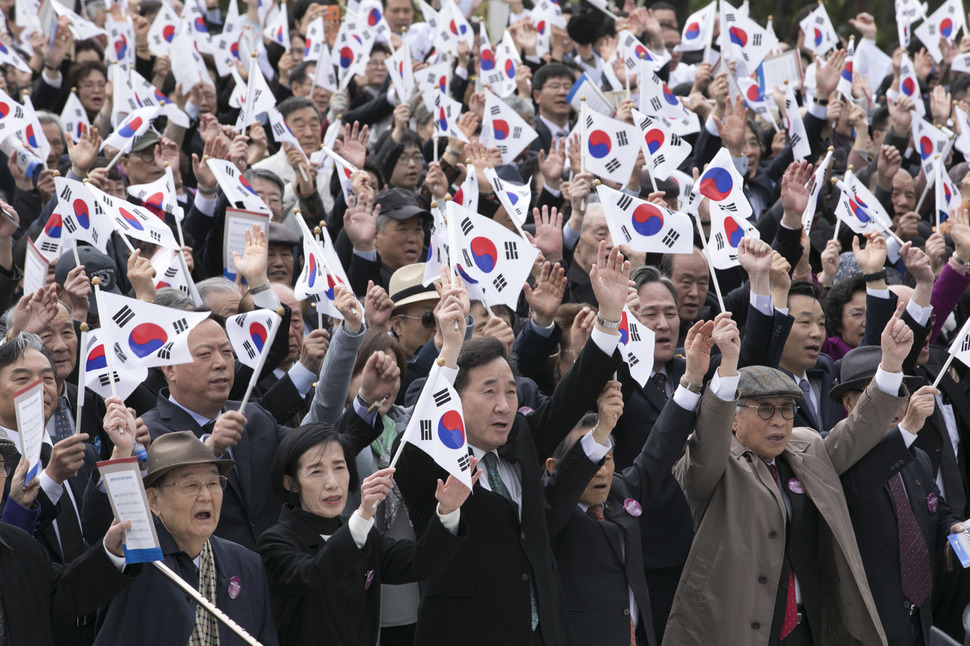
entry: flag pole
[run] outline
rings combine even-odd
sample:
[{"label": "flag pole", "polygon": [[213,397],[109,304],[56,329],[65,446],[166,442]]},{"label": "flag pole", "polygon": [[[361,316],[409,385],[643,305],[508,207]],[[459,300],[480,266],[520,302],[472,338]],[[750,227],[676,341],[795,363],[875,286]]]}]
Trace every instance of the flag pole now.
[{"label": "flag pole", "polygon": [[710,271],[711,281],[714,286],[715,292],[721,312],[727,311],[724,302],[720,286],[717,277],[716,272],[709,254],[706,240],[698,213],[693,216],[701,240],[702,252],[707,262]]},{"label": "flag pole", "polygon": [[276,312],[278,316],[274,321],[268,334],[266,342],[254,369],[240,406],[238,410],[244,413],[245,409],[253,389],[265,364],[266,358],[269,353],[269,347],[271,347],[274,341],[285,312],[281,306]]},{"label": "flag pole", "polygon": [[[449,255],[449,266],[451,274],[451,282],[453,286],[457,283],[457,277],[456,260],[458,252],[456,235],[455,230],[449,216],[447,204],[452,201],[451,196],[446,194],[445,198],[446,204],[442,219],[444,220],[448,233]],[[436,202],[432,202],[432,208],[438,208],[440,213],[442,213]]]},{"label": "flag pole", "polygon": [[263,646],[256,639],[215,605],[207,599],[161,561],[153,561],[152,564],[198,604],[204,608],[239,636],[245,642],[251,646]]},{"label": "flag pole", "polygon": [[[117,397],[117,390],[114,378],[116,373],[114,352],[109,331],[107,327],[101,326],[101,340],[105,350],[106,363],[110,373],[109,377],[111,393],[113,397]],[[92,282],[99,313],[108,313],[102,299],[100,286],[102,281],[97,277],[93,277]],[[79,383],[79,390],[82,388]]]},{"label": "flag pole", "polygon": [[[936,231],[940,231],[940,209],[946,205],[938,204],[939,200],[935,198],[939,195],[935,189],[934,194]],[[942,181],[942,174],[941,169],[942,165],[939,161],[939,155],[936,156],[937,163],[935,167],[936,182],[938,183]]]},{"label": "flag pole", "polygon": [[257,64],[257,54],[254,48],[251,52],[251,58],[249,74],[247,81],[247,88],[246,103],[241,108],[241,116],[243,117],[241,121],[241,132],[245,133],[247,129],[247,122],[249,115],[250,106],[253,99],[253,75],[258,71]]},{"label": "flag pole", "polygon": [[[585,156],[583,150],[583,146],[586,145],[587,139],[586,116],[586,97],[584,96],[580,97],[581,104],[580,115],[581,140],[580,145],[581,148],[580,153],[581,173],[585,173]],[[580,207],[582,211],[585,212],[587,204],[585,199],[581,201]]]},{"label": "flag pole", "polygon": [[945,362],[941,368],[938,374],[931,387],[933,388],[937,388],[952,362],[955,356],[953,353],[947,355],[948,356]]},{"label": "flag pole", "polygon": [[[323,314],[320,310],[319,305],[320,299],[318,295],[317,300],[314,304],[317,314],[317,329],[323,329]],[[318,246],[319,244],[322,250],[322,238],[321,234],[322,230],[320,225],[314,228],[314,232]]]},{"label": "flag pole", "polygon": [[[80,429],[82,416],[82,412],[85,396],[86,368],[86,358],[82,354],[82,362],[79,368],[77,402],[75,414],[75,435],[80,433]],[[79,343],[79,347],[83,350],[86,346],[86,341],[88,334],[88,326],[86,322],[81,322],[79,327],[81,332]],[[112,387],[115,382],[111,379]],[[105,351],[106,357],[109,352]]]},{"label": "flag pole", "polygon": [[127,154],[123,147],[112,159],[106,167],[106,171],[110,171],[117,163],[124,154]]}]

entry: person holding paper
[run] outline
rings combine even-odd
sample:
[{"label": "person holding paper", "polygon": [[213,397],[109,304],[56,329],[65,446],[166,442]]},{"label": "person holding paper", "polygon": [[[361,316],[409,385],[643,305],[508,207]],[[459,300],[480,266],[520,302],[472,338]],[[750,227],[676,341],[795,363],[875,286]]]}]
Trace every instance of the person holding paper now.
[{"label": "person holding paper", "polygon": [[[209,448],[188,431],[168,433],[157,439],[149,449],[144,480],[148,506],[154,516],[155,528],[165,564],[204,595],[265,646],[275,646],[278,642],[272,615],[266,577],[259,557],[244,547],[213,535],[219,523],[227,477],[237,467],[233,460],[217,458]],[[190,599],[154,567],[146,567],[132,583],[108,604],[102,615],[96,645],[108,645],[146,643],[171,644],[219,644],[227,646],[243,643],[235,633]]]},{"label": "person holding paper", "polygon": [[[438,502],[435,516],[420,541],[395,540],[377,531],[374,521],[377,506],[391,493],[395,468],[378,469],[359,484],[361,504],[346,523],[341,516],[350,493],[359,487],[353,445],[327,424],[311,424],[295,430],[281,442],[273,467],[272,486],[284,503],[279,524],[260,536],[259,549],[266,567],[282,644],[318,643],[368,645],[377,644],[380,628],[381,584],[403,584],[442,574],[469,532],[459,510],[472,491],[453,476],[438,481],[435,498]],[[479,471],[472,479],[475,483],[481,475]]]}]

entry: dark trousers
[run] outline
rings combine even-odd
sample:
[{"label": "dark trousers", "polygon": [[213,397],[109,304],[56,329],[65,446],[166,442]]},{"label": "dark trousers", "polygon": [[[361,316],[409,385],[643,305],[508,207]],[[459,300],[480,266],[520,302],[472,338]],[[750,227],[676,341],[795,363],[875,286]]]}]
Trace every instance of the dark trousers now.
[{"label": "dark trousers", "polygon": [[645,578],[649,590],[652,619],[657,645],[662,643],[666,625],[682,572],[684,563],[673,567],[656,569],[645,569]]},{"label": "dark trousers", "polygon": [[413,646],[415,636],[416,624],[388,627],[382,627],[380,631],[380,644],[383,646]]}]

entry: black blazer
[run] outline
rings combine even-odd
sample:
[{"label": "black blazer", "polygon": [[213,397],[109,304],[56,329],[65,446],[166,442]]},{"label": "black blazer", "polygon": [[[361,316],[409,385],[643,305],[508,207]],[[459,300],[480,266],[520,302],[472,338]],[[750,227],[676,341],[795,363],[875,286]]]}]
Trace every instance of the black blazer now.
[{"label": "black blazer", "polygon": [[[901,592],[899,544],[895,506],[887,480],[901,473],[909,504],[921,530],[929,552],[927,566],[932,574],[934,554],[945,545],[950,526],[961,521],[939,493],[928,456],[915,446],[907,449],[897,426],[880,443],[841,477],[851,518],[868,580],[889,644],[908,644],[909,604]],[[919,610],[924,643],[930,644],[929,632],[932,622],[932,596]]]},{"label": "black blazer", "polygon": [[[820,353],[815,366],[806,371],[806,376],[810,382],[820,384],[819,399],[820,424],[809,417],[805,410],[806,403],[802,397],[796,402],[798,407],[794,421],[794,427],[802,426],[815,429],[825,436],[844,416],[844,411],[841,402],[836,402],[828,396],[838,378],[838,370],[834,361],[826,354]],[[790,371],[780,368],[785,373],[791,375]],[[823,428],[818,428],[819,424]]]},{"label": "black blazer", "polygon": [[[443,575],[427,579],[417,627],[416,646],[453,644],[458,634],[465,645],[525,644],[535,637],[530,628],[530,571],[538,597],[539,627],[546,646],[570,644],[566,609],[556,564],[553,558],[545,519],[544,498],[540,476],[541,463],[588,410],[596,410],[596,398],[619,365],[619,359],[605,355],[590,339],[578,357],[576,363],[558,385],[552,398],[528,416],[517,414],[506,444],[497,451],[502,459],[518,465],[521,474],[522,504],[521,521],[517,509],[501,496],[476,485],[473,494],[462,507],[462,517],[469,525],[469,536]],[[446,477],[446,472],[421,450],[411,445],[405,446],[395,475],[418,537],[424,536],[435,513],[434,495],[437,479]]]},{"label": "black blazer", "polygon": [[363,549],[358,548],[348,527],[344,524],[326,541],[312,524],[314,517],[306,512],[283,506],[279,524],[265,532],[259,539],[259,548],[268,576],[274,615],[282,644],[322,643],[333,645],[360,646],[377,644],[380,626],[381,584],[404,584],[441,574],[468,534],[467,524],[461,521],[457,537],[446,531],[436,516],[419,542],[392,539],[381,535],[372,526]]},{"label": "black blazer", "polygon": [[603,464],[590,462],[578,441],[560,460],[553,474],[546,479],[547,518],[556,558],[559,563],[574,640],[577,645],[622,644],[629,640],[629,589],[633,590],[638,609],[637,633],[643,642],[655,646],[655,635],[641,549],[641,526],[637,516],[629,515],[623,503],[631,499],[646,507],[659,493],[674,463],[680,457],[695,420],[695,412],[684,409],[671,400],[665,405],[657,423],[657,430],[651,433],[633,466],[614,474],[604,514],[606,523],[595,521],[577,506],[586,486]]}]

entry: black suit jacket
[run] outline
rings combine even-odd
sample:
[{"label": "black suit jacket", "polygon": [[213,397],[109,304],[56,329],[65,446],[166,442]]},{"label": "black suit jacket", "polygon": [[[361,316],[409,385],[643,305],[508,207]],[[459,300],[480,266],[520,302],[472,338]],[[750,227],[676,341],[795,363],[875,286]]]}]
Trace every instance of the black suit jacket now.
[{"label": "black suit jacket", "polygon": [[[798,407],[794,421],[794,427],[802,426],[817,429],[824,437],[844,417],[842,404],[831,399],[829,394],[838,378],[838,370],[834,361],[826,354],[820,353],[815,366],[806,371],[806,376],[813,385],[817,383],[820,387],[818,395],[820,420],[816,423],[814,416],[810,418],[806,411],[807,404],[802,397],[796,402]],[[787,374],[793,374],[782,368],[781,370]]]},{"label": "black suit jacket", "polygon": [[[521,521],[517,509],[501,496],[476,484],[473,494],[462,507],[462,517],[469,525],[469,535],[443,576],[430,578],[425,583],[423,603],[420,608],[415,645],[453,644],[458,634],[466,645],[524,644],[533,638],[530,627],[530,571],[538,597],[539,627],[546,646],[570,643],[564,599],[546,525],[540,469],[542,462],[587,411],[596,409],[596,397],[618,366],[619,360],[606,355],[590,340],[567,375],[561,380],[552,398],[529,416],[517,414],[506,444],[498,450],[500,458],[519,467],[521,476],[522,502]],[[396,477],[417,535],[425,534],[435,512],[434,495],[437,479],[447,475],[426,453],[410,445],[404,447]]]},{"label": "black suit jacket", "polygon": [[275,619],[282,644],[318,643],[331,645],[364,646],[376,644],[380,626],[381,584],[402,584],[421,580],[426,576],[440,574],[468,534],[467,523],[460,523],[457,537],[447,531],[436,518],[429,524],[429,530],[418,543],[407,540],[396,540],[380,535],[373,526],[363,548],[358,548],[347,525],[343,525],[325,542],[313,524],[314,517],[306,512],[283,507],[278,524],[260,536],[259,549],[267,571]]},{"label": "black suit jacket", "polygon": [[[894,501],[887,482],[899,472],[902,478],[910,506],[921,530],[929,552],[927,567],[932,573],[934,553],[944,545],[951,525],[961,521],[940,494],[936,484],[929,458],[923,451],[914,447],[907,449],[897,426],[878,445],[841,477],[848,507],[869,583],[889,644],[908,644],[909,604],[901,592],[899,541]],[[932,603],[929,599],[919,610],[924,643],[930,644],[929,632],[932,625]]]},{"label": "black suit jacket", "polygon": [[624,502],[631,499],[644,507],[659,494],[672,466],[682,453],[688,436],[694,425],[695,413],[684,409],[671,400],[664,407],[657,421],[657,431],[651,433],[633,466],[614,474],[604,514],[605,523],[594,520],[577,506],[586,486],[603,464],[589,461],[580,443],[576,442],[559,461],[553,474],[546,479],[547,518],[557,560],[560,565],[570,622],[576,645],[623,644],[629,637],[629,589],[633,590],[638,609],[637,632],[643,642],[654,646],[655,638],[648,590],[644,574],[640,520],[625,509]]}]

